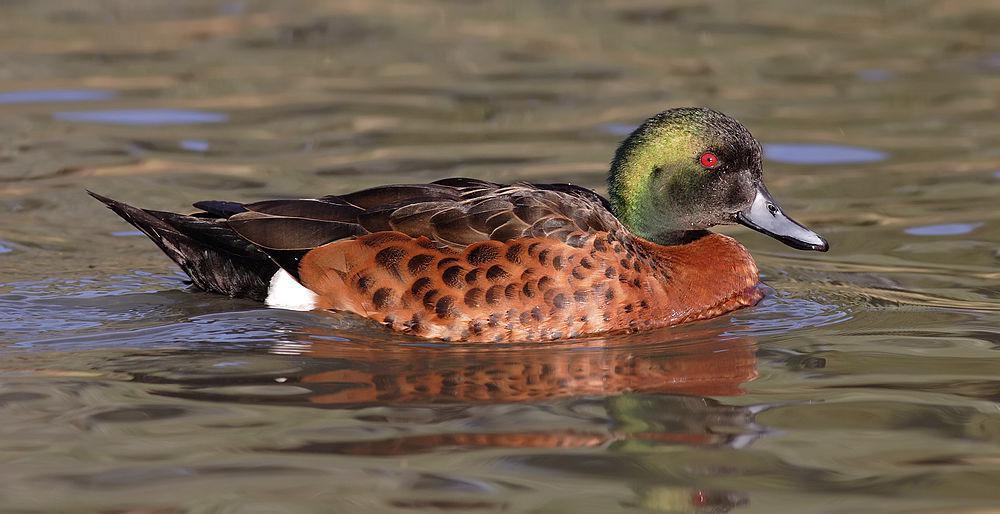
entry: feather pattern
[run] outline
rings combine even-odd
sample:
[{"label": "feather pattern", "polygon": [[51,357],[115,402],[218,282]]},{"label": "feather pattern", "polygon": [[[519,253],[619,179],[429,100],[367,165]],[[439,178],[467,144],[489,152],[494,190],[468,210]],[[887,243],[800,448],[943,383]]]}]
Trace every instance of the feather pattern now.
[{"label": "feather pattern", "polygon": [[[574,231],[619,233],[625,230],[607,207],[606,200],[588,189],[565,184],[527,184],[502,185],[473,179],[453,178],[427,184],[381,186],[339,196],[327,196],[317,199],[272,200],[241,205],[244,210],[228,216],[227,224],[237,234],[265,250],[305,250],[342,239],[391,230],[416,238],[425,237],[438,245],[458,249],[477,242],[491,240],[504,242],[521,237],[545,237],[565,242]],[[237,211],[226,202],[199,202],[198,206],[211,207],[209,214]]]}]

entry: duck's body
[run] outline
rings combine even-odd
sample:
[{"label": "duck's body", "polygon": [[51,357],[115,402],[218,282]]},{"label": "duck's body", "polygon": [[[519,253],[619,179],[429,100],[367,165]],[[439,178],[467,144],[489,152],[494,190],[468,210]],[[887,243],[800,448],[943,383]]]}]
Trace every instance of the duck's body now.
[{"label": "duck's body", "polygon": [[[751,217],[745,224],[812,249],[826,249],[823,240],[792,222],[793,227],[812,235],[819,243],[795,233],[776,232],[765,223],[785,220],[750,167],[747,178],[720,168],[705,188],[682,175],[685,188],[701,187],[705,196],[722,198],[690,216],[671,214],[678,222],[650,220],[664,207],[642,199],[647,189],[668,190],[677,186],[676,173],[659,185],[661,165],[641,178],[652,184],[638,190],[620,182],[642,138],[649,138],[655,117],[622,145],[612,167],[612,202],[587,189],[563,184],[498,184],[471,179],[449,179],[429,184],[384,186],[344,195],[305,200],[276,200],[245,204],[211,201],[194,204],[203,211],[188,215],[144,210],[94,195],[156,242],[203,290],[266,301],[270,305],[303,309],[330,309],[353,312],[417,336],[450,340],[483,341],[548,340],[614,331],[649,329],[712,317],[759,301],[757,268],[748,251],[735,240],[703,229],[719,222],[713,208],[732,218]],[[732,201],[737,209],[715,203]],[[769,208],[772,218],[760,218]]]}]

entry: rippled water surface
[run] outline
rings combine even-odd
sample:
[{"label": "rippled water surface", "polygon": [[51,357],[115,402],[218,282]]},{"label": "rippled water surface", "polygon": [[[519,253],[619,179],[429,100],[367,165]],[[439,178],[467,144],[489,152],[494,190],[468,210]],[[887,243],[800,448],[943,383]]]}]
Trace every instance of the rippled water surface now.
[{"label": "rippled water surface", "polygon": [[[985,513],[1000,510],[1000,123],[1000,9],[976,0],[893,2],[452,2],[138,2],[134,1],[0,3],[0,494],[3,512],[775,512]],[[376,184],[465,176],[502,180],[568,181],[600,189],[614,145],[643,118],[669,106],[709,105],[742,119],[766,146],[769,188],[793,216],[830,238],[828,254],[801,253],[743,229],[724,229],[751,248],[772,291],[759,306],[706,322],[636,336],[588,339],[555,345],[449,346],[401,338],[351,316],[281,311],[193,291],[156,247],[82,192],[84,187],[146,207],[177,210],[205,198],[253,200],[340,193]]]}]

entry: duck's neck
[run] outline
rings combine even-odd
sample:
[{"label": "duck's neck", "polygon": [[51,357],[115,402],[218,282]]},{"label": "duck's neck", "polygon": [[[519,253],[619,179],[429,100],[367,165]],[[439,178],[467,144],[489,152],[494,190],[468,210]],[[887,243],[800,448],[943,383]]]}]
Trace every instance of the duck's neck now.
[{"label": "duck's neck", "polygon": [[680,156],[690,152],[691,143],[685,138],[678,137],[662,127],[639,129],[623,142],[617,150],[608,175],[609,198],[613,214],[634,234],[649,241],[664,245],[678,244],[704,234],[700,229],[691,235],[690,213],[683,212],[682,206],[692,202],[670,201],[678,195],[684,196],[695,188],[689,183],[691,174],[686,173],[667,163],[684,161]]}]

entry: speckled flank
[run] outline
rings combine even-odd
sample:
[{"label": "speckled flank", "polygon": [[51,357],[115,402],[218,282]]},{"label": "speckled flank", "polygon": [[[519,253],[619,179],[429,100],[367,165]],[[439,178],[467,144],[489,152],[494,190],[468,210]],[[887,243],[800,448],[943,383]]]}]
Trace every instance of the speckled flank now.
[{"label": "speckled flank", "polygon": [[324,245],[304,255],[299,270],[302,283],[319,295],[319,307],[355,312],[414,335],[448,340],[489,341],[550,340],[615,330],[643,330],[717,315],[758,301],[757,270],[746,251],[730,237],[712,234],[690,244],[666,247],[635,239],[623,240],[606,232],[571,234],[566,243],[548,238],[518,238],[504,242],[483,240],[460,251],[397,232],[383,232]]}]

